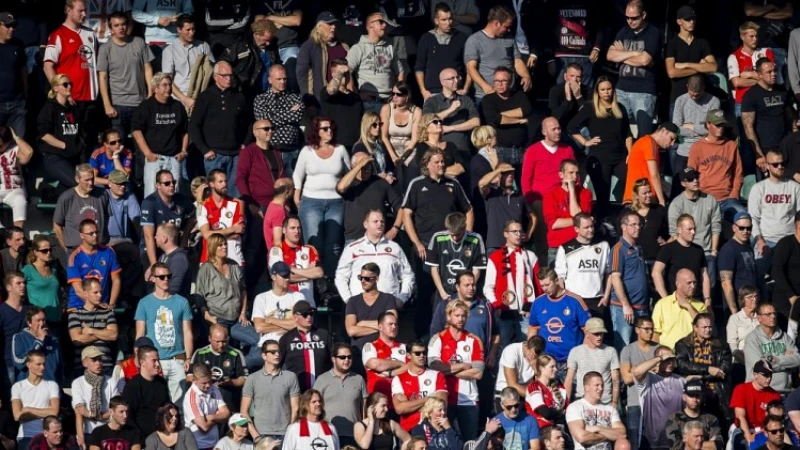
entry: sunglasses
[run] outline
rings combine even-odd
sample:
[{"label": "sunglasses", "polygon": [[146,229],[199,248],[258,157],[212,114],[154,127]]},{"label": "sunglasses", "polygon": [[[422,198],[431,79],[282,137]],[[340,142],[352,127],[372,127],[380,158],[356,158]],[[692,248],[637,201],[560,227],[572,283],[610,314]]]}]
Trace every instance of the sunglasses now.
[{"label": "sunglasses", "polygon": [[642,14],[635,16],[626,16],[626,21],[634,21],[638,20],[642,18]]},{"label": "sunglasses", "polygon": [[47,254],[50,254],[52,250],[52,248],[43,248],[41,249],[37,249],[36,251]]},{"label": "sunglasses", "polygon": [[785,432],[785,428],[781,427],[783,428],[774,429],[770,430],[769,429],[765,429],[766,432],[772,435],[781,434]]},{"label": "sunglasses", "polygon": [[328,132],[332,130],[332,127],[330,126],[323,126],[325,127],[320,127],[319,130],[323,131]]},{"label": "sunglasses", "polygon": [[689,178],[683,181],[690,183],[697,181],[698,181],[699,177],[692,177],[694,178]]},{"label": "sunglasses", "polygon": [[111,141],[107,142],[107,145],[116,145],[120,143],[122,141],[118,140],[113,140],[115,141]]},{"label": "sunglasses", "polygon": [[519,403],[514,403],[516,404],[504,405],[503,404],[503,408],[507,410],[518,409],[519,409]]},{"label": "sunglasses", "polygon": [[266,350],[265,353],[273,355],[278,354],[280,354],[280,350]]},{"label": "sunglasses", "polygon": [[393,92],[392,91],[392,96],[395,97],[406,97],[408,95],[407,93]]},{"label": "sunglasses", "polygon": [[415,351],[411,352],[414,356],[426,356],[426,352],[424,351]]},{"label": "sunglasses", "polygon": [[297,314],[304,318],[307,318],[313,315],[315,311],[316,310],[312,310],[306,312],[300,313]]},{"label": "sunglasses", "polygon": [[741,226],[737,225],[737,228],[742,231],[744,232],[745,231],[751,232],[753,228],[752,226],[747,227],[745,226]]},{"label": "sunglasses", "polygon": [[352,355],[337,355],[334,357],[340,360],[352,360]]},{"label": "sunglasses", "polygon": [[431,125],[441,125],[442,123],[442,121],[438,119],[434,119],[436,120],[431,121]]},{"label": "sunglasses", "polygon": [[167,181],[163,182],[160,182],[158,183],[164,186],[168,186],[166,187],[173,186],[175,183],[175,181]]},{"label": "sunglasses", "polygon": [[376,123],[372,123],[371,126],[373,128],[378,128],[383,125],[383,122],[374,122]]},{"label": "sunglasses", "polygon": [[274,130],[274,127],[269,126],[265,126],[265,127],[258,128],[256,129],[264,131],[266,132],[270,132]]},{"label": "sunglasses", "polygon": [[359,275],[358,277],[359,281],[362,281],[371,282],[377,279],[377,277],[363,276]]},{"label": "sunglasses", "polygon": [[69,88],[73,86],[73,83],[69,82],[65,82],[60,85],[65,88]]},{"label": "sunglasses", "polygon": [[163,281],[164,280],[171,280],[172,278],[172,274],[166,274],[164,275],[153,275],[153,278],[156,278]]},{"label": "sunglasses", "polygon": [[773,163],[769,163],[770,166],[776,168],[780,167],[784,167],[784,162],[775,162]]}]

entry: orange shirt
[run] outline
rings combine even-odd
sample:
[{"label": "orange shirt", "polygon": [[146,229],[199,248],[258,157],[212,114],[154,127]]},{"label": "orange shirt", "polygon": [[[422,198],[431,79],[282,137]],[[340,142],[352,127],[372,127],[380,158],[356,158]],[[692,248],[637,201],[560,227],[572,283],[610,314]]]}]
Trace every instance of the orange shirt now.
[{"label": "orange shirt", "polygon": [[[623,198],[623,203],[627,204],[632,202],[632,190],[635,182],[642,178],[648,178],[652,188],[655,175],[660,177],[660,166],[659,147],[650,135],[646,135],[635,142],[629,154],[627,176]],[[659,169],[655,174],[651,174],[648,168],[648,161],[655,161]],[[663,199],[659,198],[657,193],[653,189],[653,197],[655,201],[659,202]]]}]

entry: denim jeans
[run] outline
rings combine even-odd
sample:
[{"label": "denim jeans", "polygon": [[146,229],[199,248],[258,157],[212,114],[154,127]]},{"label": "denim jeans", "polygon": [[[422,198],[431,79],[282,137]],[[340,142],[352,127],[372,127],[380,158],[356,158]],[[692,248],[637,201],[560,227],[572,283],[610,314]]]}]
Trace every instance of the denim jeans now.
[{"label": "denim jeans", "polygon": [[498,318],[497,323],[499,328],[500,340],[501,338],[500,346],[501,350],[511,343],[524,342],[527,338],[528,320],[520,315],[519,320],[511,318],[500,318],[499,312],[497,316]]},{"label": "denim jeans", "polygon": [[143,172],[144,196],[148,196],[156,191],[156,174],[161,170],[169,170],[172,174],[175,181],[177,181],[176,192],[180,190],[181,181],[183,169],[183,165],[175,157],[171,156],[157,155],[157,160],[153,162],[149,162],[145,158]]},{"label": "denim jeans", "polygon": [[448,417],[451,423],[457,422],[457,428],[463,440],[466,441],[476,439],[478,435],[479,421],[479,406],[463,405],[450,405],[448,408]]},{"label": "denim jeans", "polygon": [[25,100],[17,100],[19,101],[0,102],[0,126],[4,125],[12,128],[19,137],[25,138],[26,128],[26,104]]},{"label": "denim jeans", "polygon": [[641,419],[641,406],[628,406],[626,409],[626,424],[628,432],[628,438],[630,442],[632,450],[637,450],[639,447],[639,443]]},{"label": "denim jeans", "polygon": [[117,113],[116,117],[111,119],[112,128],[120,132],[123,142],[130,147],[130,141],[132,122],[132,118],[136,108],[132,106],[121,106],[115,105],[113,106]]},{"label": "denim jeans", "polygon": [[299,156],[299,150],[295,150],[293,151],[281,151],[281,156],[284,167],[284,172],[286,177],[292,177],[294,169]]},{"label": "denim jeans", "polygon": [[238,154],[234,156],[224,155],[217,153],[214,159],[204,159],[204,165],[206,174],[210,173],[212,170],[217,169],[221,170],[227,174],[227,180],[228,196],[235,198],[239,197],[238,189],[236,187],[235,180],[236,168],[238,161]]},{"label": "denim jeans", "polygon": [[581,84],[589,87],[593,86],[593,64],[588,57],[557,57],[555,61],[558,74],[556,78],[560,83],[563,78],[568,65],[572,63],[577,63],[582,67]]},{"label": "denim jeans", "polygon": [[[182,409],[183,401],[183,397],[187,389],[186,380],[186,373],[184,369],[184,361],[177,359],[161,359],[160,363],[164,377],[168,384],[168,388],[172,402]],[[187,355],[187,357],[191,357],[191,355]]]},{"label": "denim jeans", "polygon": [[246,364],[249,370],[257,369],[263,365],[263,361],[258,343],[260,336],[252,324],[246,327],[242,326],[238,320],[234,321],[229,321],[222,319],[217,319],[217,323],[228,327],[231,338],[239,341],[239,350],[249,346],[249,350],[245,356]]},{"label": "denim jeans", "polygon": [[299,87],[296,74],[297,60],[299,52],[299,46],[293,46],[278,49],[279,57],[286,70],[287,76],[287,87],[292,92],[299,92]]},{"label": "denim jeans", "polygon": [[706,254],[707,269],[711,286],[712,292],[715,287],[717,283],[717,257],[709,253]]},{"label": "denim jeans", "polygon": [[[625,320],[622,306],[610,305],[611,318],[613,327],[614,339],[614,348],[619,352],[621,352],[623,348],[631,342],[631,338],[633,331],[633,325]],[[651,313],[649,309],[634,309],[634,318],[650,316]]]},{"label": "denim jeans", "polygon": [[653,121],[655,117],[656,109],[656,96],[652,94],[642,93],[630,93],[617,89],[616,93],[620,106],[624,107],[632,124],[636,124],[638,128],[638,137],[644,136],[653,132]]},{"label": "denim jeans", "polygon": [[727,198],[719,202],[720,209],[723,219],[729,222],[729,223],[733,223],[733,218],[737,212],[746,212],[747,209],[740,203],[738,199]]},{"label": "denim jeans", "polygon": [[784,73],[784,68],[786,67],[787,57],[787,50],[783,48],[771,48],[775,61],[776,84],[783,85],[785,80]]},{"label": "denim jeans", "polygon": [[298,213],[303,227],[303,234],[307,243],[320,250],[324,270],[326,277],[333,278],[343,246],[343,234],[344,202],[341,198],[337,199],[316,199],[303,196]]}]

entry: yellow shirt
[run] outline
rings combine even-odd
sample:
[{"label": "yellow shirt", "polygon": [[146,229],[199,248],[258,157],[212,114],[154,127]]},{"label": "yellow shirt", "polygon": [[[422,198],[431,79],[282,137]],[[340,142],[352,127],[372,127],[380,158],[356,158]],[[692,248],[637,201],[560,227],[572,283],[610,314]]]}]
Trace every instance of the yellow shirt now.
[{"label": "yellow shirt", "polygon": [[[676,298],[675,292],[657,302],[653,311],[654,331],[660,335],[659,339],[659,343],[673,349],[676,342],[690,334],[692,331],[692,317],[688,311],[680,307]],[[695,299],[690,299],[691,306],[699,313],[707,311],[704,303]]]}]

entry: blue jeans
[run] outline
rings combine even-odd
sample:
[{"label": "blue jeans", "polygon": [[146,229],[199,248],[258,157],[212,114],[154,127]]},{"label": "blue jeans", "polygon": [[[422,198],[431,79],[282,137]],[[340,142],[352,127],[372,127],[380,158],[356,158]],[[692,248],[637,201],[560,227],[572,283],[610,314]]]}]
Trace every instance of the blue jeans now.
[{"label": "blue jeans", "polygon": [[559,83],[563,78],[568,65],[572,63],[578,63],[582,68],[581,81],[582,85],[591,87],[593,84],[592,74],[593,76],[593,64],[588,57],[559,57],[555,59],[556,67],[558,74],[556,79]]},{"label": "blue jeans", "polygon": [[655,117],[656,109],[656,96],[651,94],[641,93],[630,93],[617,89],[616,92],[620,106],[624,107],[629,117],[630,123],[635,123],[638,128],[638,137],[644,136],[653,132],[653,121]]},{"label": "blue jeans", "polygon": [[120,132],[123,142],[130,146],[130,141],[132,122],[132,118],[136,107],[130,106],[124,106],[112,105],[117,112],[117,116],[111,119],[112,128]]},{"label": "blue jeans", "polygon": [[786,67],[787,57],[787,50],[783,48],[771,48],[775,61],[776,83],[782,85],[784,84],[784,68]]},{"label": "blue jeans", "polygon": [[299,53],[299,46],[293,46],[278,49],[279,57],[286,70],[287,76],[287,86],[290,91],[295,92],[299,92],[299,87],[296,75],[297,58]]},{"label": "blue jeans", "polygon": [[217,169],[221,170],[227,174],[227,187],[229,196],[235,198],[239,197],[239,194],[235,184],[236,168],[238,161],[238,154],[235,156],[224,155],[217,153],[214,159],[204,159],[204,165],[206,174],[210,173],[212,170]]},{"label": "blue jeans", "polygon": [[740,203],[738,199],[726,198],[719,203],[721,213],[724,219],[733,224],[733,218],[735,214],[741,211],[746,211],[746,208]]},{"label": "blue jeans", "polygon": [[230,337],[238,341],[240,350],[249,345],[249,350],[245,357],[247,367],[251,370],[260,368],[263,364],[260,348],[257,344],[261,337],[252,325],[245,327],[238,321],[229,321],[222,319],[217,319],[218,324],[223,325],[229,328]]},{"label": "blue jeans", "polygon": [[628,438],[630,442],[632,450],[637,450],[639,447],[639,434],[641,419],[641,406],[630,406],[626,408],[626,424],[628,431]]},{"label": "blue jeans", "polygon": [[298,213],[302,224],[306,243],[320,249],[323,266],[326,277],[333,277],[343,248],[343,231],[344,201],[340,199],[316,199],[303,196]]},{"label": "blue jeans", "polygon": [[164,170],[169,170],[172,174],[174,179],[177,183],[176,188],[176,192],[181,192],[180,186],[183,174],[184,161],[178,162],[176,158],[172,156],[157,155],[157,161],[150,162],[145,159],[143,169],[144,197],[148,196],[156,191],[156,176],[159,171]]},{"label": "blue jeans", "polygon": [[0,126],[4,125],[12,128],[19,137],[25,138],[26,128],[26,104],[25,100],[17,100],[19,101],[0,102]]},{"label": "blue jeans", "polygon": [[[633,325],[627,322],[624,316],[622,307],[614,305],[610,305],[610,310],[614,336],[614,347],[619,353],[627,345],[631,342],[631,338],[633,331]],[[634,309],[634,318],[639,317],[650,316],[651,312],[647,309]]]},{"label": "blue jeans", "polygon": [[282,151],[281,154],[282,161],[284,165],[284,172],[286,177],[292,177],[294,169],[299,156],[299,150],[295,150],[293,151]]},{"label": "blue jeans", "polygon": [[502,318],[501,319],[499,313],[497,315],[497,321],[501,341],[500,346],[501,349],[512,343],[523,342],[527,339],[528,320],[521,316],[519,320]]},{"label": "blue jeans", "polygon": [[452,423],[457,421],[457,427],[464,442],[478,438],[479,418],[479,406],[461,405],[448,405],[448,417]]},{"label": "blue jeans", "polygon": [[707,269],[709,276],[710,283],[712,290],[716,286],[717,280],[717,257],[709,253],[706,254]]}]

